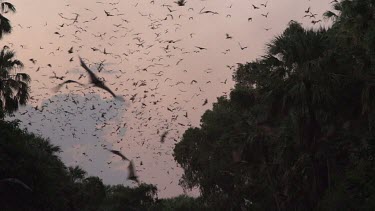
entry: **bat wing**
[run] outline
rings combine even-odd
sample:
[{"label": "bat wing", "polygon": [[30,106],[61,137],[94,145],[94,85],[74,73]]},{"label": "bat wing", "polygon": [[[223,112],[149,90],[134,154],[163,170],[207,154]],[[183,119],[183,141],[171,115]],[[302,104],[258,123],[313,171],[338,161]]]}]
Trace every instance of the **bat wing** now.
[{"label": "bat wing", "polygon": [[79,57],[81,65],[88,73],[90,77],[91,83],[98,84],[96,83],[100,81],[97,77],[87,66],[84,62],[81,57]]},{"label": "bat wing", "polygon": [[79,85],[83,86],[85,85],[81,83],[73,80],[67,80],[62,83],[58,85],[52,89],[55,93],[56,92],[65,84],[72,83],[80,84]]},{"label": "bat wing", "polygon": [[116,155],[120,156],[123,160],[130,160],[126,158],[120,151],[114,150],[108,150],[111,152]]}]

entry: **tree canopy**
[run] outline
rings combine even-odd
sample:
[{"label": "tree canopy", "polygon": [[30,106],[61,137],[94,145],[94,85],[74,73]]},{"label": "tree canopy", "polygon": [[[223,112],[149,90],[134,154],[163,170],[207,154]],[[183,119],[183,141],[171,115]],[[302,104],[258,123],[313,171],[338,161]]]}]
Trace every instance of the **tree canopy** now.
[{"label": "tree canopy", "polygon": [[176,145],[174,152],[175,159],[185,171],[182,181],[186,188],[199,187],[204,201],[209,207],[230,210],[363,210],[374,209],[375,186],[374,179],[374,135],[373,131],[375,90],[373,81],[374,69],[374,53],[375,33],[373,1],[345,0],[334,5],[334,10],[326,13],[326,18],[333,18],[333,25],[327,29],[306,29],[296,22],[292,20],[282,34],[274,38],[267,46],[266,54],[255,61],[239,65],[233,76],[236,84],[229,97],[220,97],[211,110],[206,111],[202,117],[200,128],[189,128],[184,134],[181,142]]},{"label": "tree canopy", "polygon": [[0,3],[0,39],[2,38],[4,34],[8,34],[11,33],[12,29],[9,19],[8,19],[3,15],[10,12],[14,13],[15,12],[16,12],[14,5],[9,2],[3,1],[1,0]]},{"label": "tree canopy", "polygon": [[[3,46],[3,47],[0,53],[0,119],[3,119],[6,114],[10,114],[18,109],[19,105],[26,105],[29,98],[30,87],[29,89],[30,76],[26,73],[18,72],[16,71],[23,68],[23,63],[15,58],[15,51],[10,50],[8,46]],[[9,19],[8,19],[2,15],[11,12],[16,12],[14,5],[8,2],[0,1],[0,39],[4,37],[2,35],[11,33],[12,29]]]},{"label": "tree canopy", "polygon": [[131,210],[135,211],[146,210],[190,210],[198,207],[198,203],[195,199],[184,196],[171,199],[158,199],[157,194],[157,188],[153,185],[143,183],[136,187],[132,188],[122,185],[105,185],[100,178],[93,176],[87,176],[87,173],[81,168],[77,166],[71,167],[66,167],[62,162],[58,156],[60,148],[51,144],[48,140],[18,128],[18,122],[7,122],[0,120],[0,210],[10,210],[15,211],[19,210],[40,211],[46,210],[97,211],[110,211]]}]

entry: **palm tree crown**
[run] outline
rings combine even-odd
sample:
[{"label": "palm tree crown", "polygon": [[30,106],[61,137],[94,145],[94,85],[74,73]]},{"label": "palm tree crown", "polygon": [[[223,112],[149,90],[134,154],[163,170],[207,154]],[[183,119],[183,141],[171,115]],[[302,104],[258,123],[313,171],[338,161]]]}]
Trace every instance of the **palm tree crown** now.
[{"label": "palm tree crown", "polygon": [[4,34],[9,34],[12,30],[12,28],[9,19],[8,19],[2,15],[10,12],[14,13],[16,11],[15,7],[11,3],[0,0],[0,39],[2,38]]},{"label": "palm tree crown", "polygon": [[29,89],[30,76],[25,73],[17,73],[16,70],[23,67],[23,63],[15,58],[14,60],[15,53],[9,49],[5,46],[0,52],[0,118],[4,118],[4,113],[11,113],[17,110],[20,105],[25,105],[29,97]]}]

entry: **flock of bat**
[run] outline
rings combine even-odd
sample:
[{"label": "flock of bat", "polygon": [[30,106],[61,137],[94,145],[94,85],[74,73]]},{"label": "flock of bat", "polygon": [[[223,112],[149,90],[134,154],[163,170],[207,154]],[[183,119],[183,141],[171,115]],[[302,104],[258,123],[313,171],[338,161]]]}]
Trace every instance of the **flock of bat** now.
[{"label": "flock of bat", "polygon": [[[182,68],[181,74],[189,74],[184,63],[187,59],[183,55],[198,55],[204,53],[210,49],[200,44],[193,45],[189,48],[181,43],[191,43],[195,36],[199,36],[198,32],[190,32],[186,38],[170,39],[184,29],[183,23],[193,22],[204,16],[231,18],[234,13],[210,10],[204,6],[199,8],[190,6],[190,1],[180,0],[166,4],[152,0],[148,2],[126,2],[138,12],[138,17],[127,17],[127,11],[121,10],[122,1],[112,2],[97,1],[93,4],[100,5],[100,10],[92,8],[80,8],[79,11],[68,13],[57,13],[61,21],[56,27],[52,35],[57,39],[65,39],[67,43],[72,43],[70,47],[63,46],[46,53],[48,46],[39,46],[39,50],[52,57],[64,55],[69,63],[76,61],[74,55],[83,55],[84,50],[104,59],[93,63],[78,56],[83,72],[66,71],[64,76],[55,69],[61,67],[50,64],[41,65],[38,58],[30,58],[31,66],[39,76],[47,76],[52,84],[60,83],[53,87],[53,91],[62,93],[63,86],[68,93],[65,99],[48,99],[45,104],[19,113],[21,117],[29,118],[28,127],[36,123],[31,121],[35,112],[43,116],[41,120],[58,123],[64,132],[68,126],[72,137],[78,139],[77,132],[85,133],[68,120],[87,111],[96,112],[96,132],[108,128],[113,131],[109,134],[120,136],[121,129],[126,127],[135,133],[132,138],[141,147],[152,147],[150,138],[145,135],[146,128],[157,132],[150,134],[160,136],[160,143],[165,143],[168,137],[177,142],[180,137],[180,130],[191,126],[189,112],[197,108],[185,108],[195,98],[203,97],[205,92],[204,86],[222,86],[227,84],[227,79],[217,82],[209,80],[205,81],[194,79],[187,81],[176,80],[169,74],[171,69]],[[118,109],[118,105],[130,101],[133,105],[132,113],[138,124],[119,123],[115,126],[110,122],[119,117],[116,113],[110,116],[112,111]],[[268,10],[271,1],[256,4],[249,1],[248,7],[259,16],[244,17],[244,20],[250,24],[258,18],[269,18],[270,14]],[[101,147],[128,162],[128,179],[139,182],[135,172],[135,164],[121,153],[122,147],[118,150],[108,149],[107,143],[100,143]],[[99,88],[113,97],[115,101],[107,102],[108,106],[92,103],[93,87]],[[140,63],[133,72],[121,70],[109,69],[110,63],[118,66],[136,61]],[[110,30],[95,32],[91,30],[90,25],[100,20],[104,20]],[[221,52],[223,56],[235,50],[242,52],[249,48],[237,40],[233,49],[225,49]],[[313,13],[310,6],[303,13],[303,18],[310,18],[313,25],[322,21],[316,19],[317,14]],[[34,86],[38,86],[38,91],[51,88],[44,81],[37,79],[33,80]],[[147,23],[145,31],[135,31],[131,24],[138,21]],[[159,14],[152,14],[143,9],[146,3],[148,7],[158,7]],[[50,93],[32,95],[31,101],[36,102],[45,96],[50,96]],[[179,97],[191,94],[190,89],[198,90],[187,100],[180,101]],[[173,96],[163,94],[164,89],[173,89],[177,94]],[[109,75],[114,79],[108,82],[103,78],[98,77],[99,73]],[[126,46],[122,52],[116,52],[114,47],[120,43]],[[68,106],[64,108],[58,106],[62,101],[66,103],[72,102],[75,106]],[[88,38],[97,41],[98,45],[90,44],[83,44]],[[154,146],[155,156],[161,156],[163,152],[158,148]],[[234,40],[232,35],[226,33],[222,40]],[[208,104],[208,98],[204,97],[201,102],[202,107]],[[79,100],[72,92],[81,94],[85,100]],[[204,70],[204,74],[209,76],[213,71],[209,68]],[[64,6],[68,9],[75,9],[74,5],[69,3]],[[68,119],[64,122],[59,119],[58,115],[63,115]],[[80,80],[89,77],[89,84],[85,84]],[[235,65],[227,65],[228,70],[235,70]],[[22,29],[30,29],[30,26],[17,25]],[[113,144],[120,144],[125,139],[121,138]],[[231,12],[233,3],[225,8]],[[19,45],[23,50],[28,48],[24,45]],[[165,151],[164,154],[171,156],[170,151]],[[55,116],[55,121],[51,121],[51,115]],[[82,152],[84,156],[88,157],[88,152]],[[263,28],[267,32],[272,28]],[[44,27],[50,26],[46,21]],[[205,4],[204,0],[199,3]]]}]

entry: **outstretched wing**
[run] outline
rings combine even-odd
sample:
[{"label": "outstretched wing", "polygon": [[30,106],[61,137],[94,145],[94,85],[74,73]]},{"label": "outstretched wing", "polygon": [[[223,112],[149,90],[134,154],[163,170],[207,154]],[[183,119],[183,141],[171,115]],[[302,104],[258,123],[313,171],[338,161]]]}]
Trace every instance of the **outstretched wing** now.
[{"label": "outstretched wing", "polygon": [[108,150],[111,152],[116,155],[120,156],[123,160],[130,160],[126,158],[120,151],[114,150]]},{"label": "outstretched wing", "polygon": [[138,183],[139,183],[138,178],[135,173],[135,170],[133,161],[130,161],[130,163],[128,167],[129,172],[128,175],[128,180],[132,180]]},{"label": "outstretched wing", "polygon": [[58,85],[52,89],[55,93],[56,92],[65,84],[72,83],[80,84],[79,85],[83,86],[85,85],[81,83],[73,80],[67,80],[62,83]]},{"label": "outstretched wing", "polygon": [[88,73],[90,77],[91,83],[96,84],[98,84],[98,82],[101,82],[97,77],[87,66],[84,62],[81,57],[79,57],[81,65]]},{"label": "outstretched wing", "polygon": [[121,101],[125,101],[123,97],[119,96],[118,96],[108,87],[103,83],[100,84],[96,86],[105,90],[111,94],[115,99]]},{"label": "outstretched wing", "polygon": [[163,133],[161,136],[160,142],[163,143],[164,143],[166,137],[169,132],[168,130],[164,132]]},{"label": "outstretched wing", "polygon": [[87,66],[84,62],[81,57],[79,57],[81,64],[81,65],[88,73],[90,77],[91,83],[93,83],[95,86],[103,89],[110,93],[115,99],[123,101],[125,100],[123,98],[118,96],[110,89],[103,83],[105,82],[100,81],[97,77]]},{"label": "outstretched wing", "polygon": [[97,85],[96,86],[105,90],[111,94],[114,98],[117,98],[117,95],[103,83]]}]

